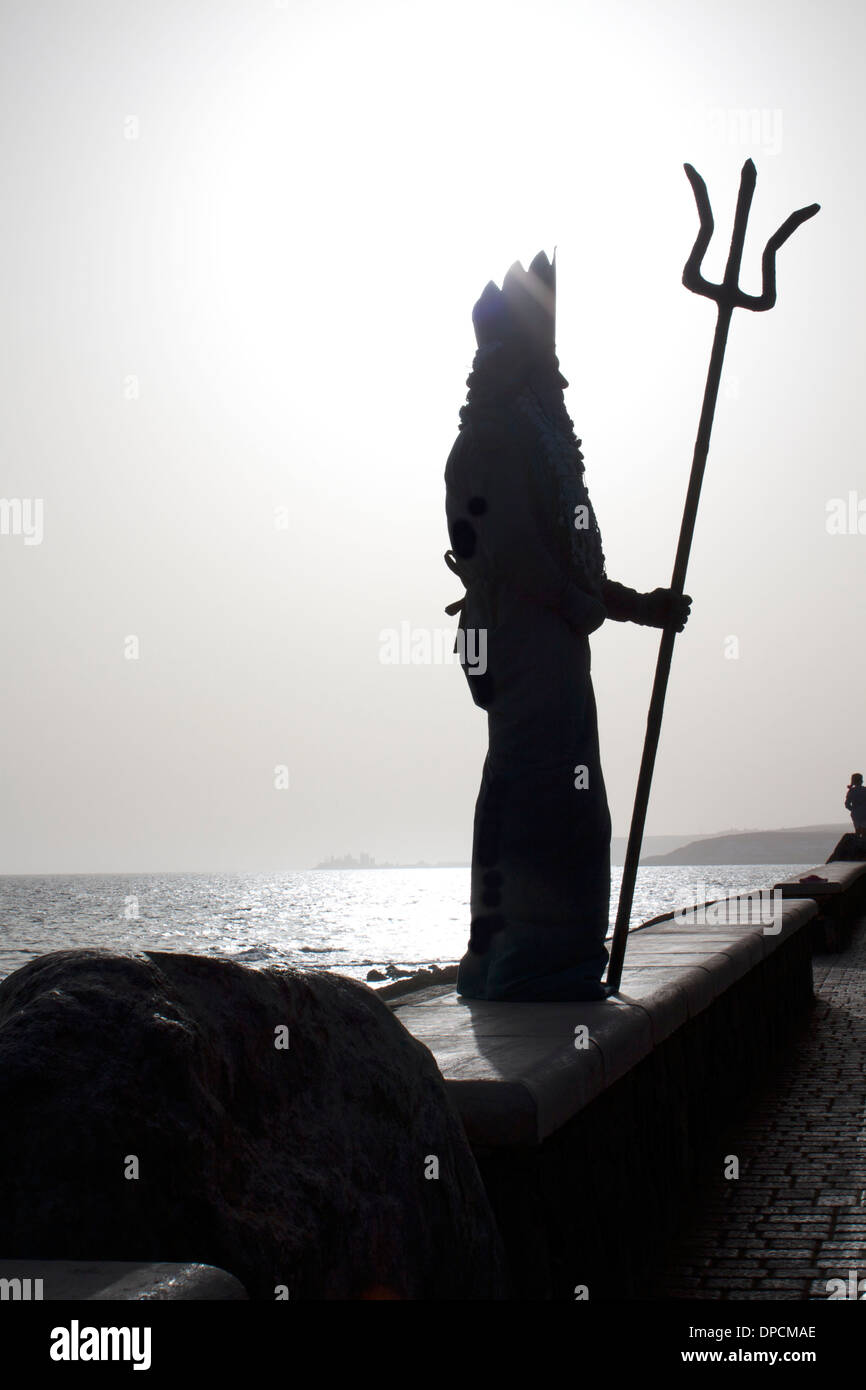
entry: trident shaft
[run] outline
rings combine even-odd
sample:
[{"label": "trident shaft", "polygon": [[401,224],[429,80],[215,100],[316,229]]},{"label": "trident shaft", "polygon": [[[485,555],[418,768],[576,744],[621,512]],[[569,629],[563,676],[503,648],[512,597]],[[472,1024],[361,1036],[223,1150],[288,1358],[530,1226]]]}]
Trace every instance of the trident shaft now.
[{"label": "trident shaft", "polygon": [[[683,284],[693,292],[715,301],[718,309],[716,326],[681,528],[670,587],[674,595],[682,597],[718,393],[731,318],[736,307],[759,311],[770,310],[776,302],[775,258],[778,250],[800,225],[820,211],[817,203],[793,212],[768,241],[762,259],[762,294],[750,296],[738,287],[748,217],[756,182],[756,167],[750,158],[743,166],[729,255],[723,280],[718,284],[709,283],[701,273],[701,265],[715,228],[705,181],[689,163],[683,166],[695,196],[700,222],[699,234],[683,271]],[[638,866],[676,632],[671,624],[665,626],[660,644],[624,867],[606,984],[610,993],[619,991]]]}]

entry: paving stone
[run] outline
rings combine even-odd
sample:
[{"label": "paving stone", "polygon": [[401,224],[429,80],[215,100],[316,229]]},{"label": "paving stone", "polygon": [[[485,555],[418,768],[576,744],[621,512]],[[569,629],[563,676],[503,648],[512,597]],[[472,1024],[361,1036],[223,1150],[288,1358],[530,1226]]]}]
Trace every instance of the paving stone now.
[{"label": "paving stone", "polygon": [[[646,1291],[649,1298],[821,1299],[826,1296],[826,1281],[832,1277],[847,1278],[851,1268],[866,1276],[866,921],[858,923],[846,952],[813,960],[816,1007],[807,1029],[792,1049],[785,1069],[753,1101],[707,1158],[696,1182],[691,1222],[676,1239]],[[718,1154],[736,1154],[740,1160],[740,1179],[724,1180]]]}]

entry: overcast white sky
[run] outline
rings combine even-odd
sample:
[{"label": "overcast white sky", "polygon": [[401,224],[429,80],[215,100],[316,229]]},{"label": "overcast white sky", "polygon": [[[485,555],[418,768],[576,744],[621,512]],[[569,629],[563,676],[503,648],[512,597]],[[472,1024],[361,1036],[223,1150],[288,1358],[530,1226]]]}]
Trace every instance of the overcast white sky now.
[{"label": "overcast white sky", "polygon": [[[275,0],[3,0],[1,58],[2,496],[43,501],[42,543],[0,534],[3,782],[0,872],[302,868],[331,853],[366,851],[383,860],[466,860],[487,731],[457,665],[382,665],[379,633],[388,628],[454,628],[443,610],[461,588],[445,567],[444,471],[474,350],[471,310],[486,281],[558,246],[558,348],[612,577],[642,589],[669,582],[714,323],[714,308],[679,283],[698,225],[684,159],[707,178],[718,230],[705,269],[717,279],[724,264],[741,165],[750,154],[759,168],[742,278],[755,291],[764,241],[793,209],[818,200],[823,210],[780,251],[776,309],[735,316],[689,574],[694,616],[677,644],[647,830],[661,835],[840,821],[849,772],[865,769],[864,534],[828,532],[828,502],[866,499],[863,457],[864,283],[864,10],[860,4],[670,0],[390,3]],[[615,834],[627,833],[658,634],[609,622],[591,639],[604,764]]]}]

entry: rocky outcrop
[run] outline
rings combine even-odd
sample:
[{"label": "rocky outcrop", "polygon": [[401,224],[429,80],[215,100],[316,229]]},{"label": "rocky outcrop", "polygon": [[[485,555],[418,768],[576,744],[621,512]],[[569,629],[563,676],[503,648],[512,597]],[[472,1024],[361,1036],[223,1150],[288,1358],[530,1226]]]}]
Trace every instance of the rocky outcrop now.
[{"label": "rocky outcrop", "polygon": [[434,1059],[369,988],[344,977],[284,969],[255,970],[218,958],[168,953],[125,954],[75,949],[38,958],[0,983],[0,1105],[4,1119],[0,1141],[0,1250],[4,1258],[165,1261],[210,1263],[236,1274],[253,1298],[328,1299],[487,1299],[507,1296],[501,1246],[478,1170]]}]

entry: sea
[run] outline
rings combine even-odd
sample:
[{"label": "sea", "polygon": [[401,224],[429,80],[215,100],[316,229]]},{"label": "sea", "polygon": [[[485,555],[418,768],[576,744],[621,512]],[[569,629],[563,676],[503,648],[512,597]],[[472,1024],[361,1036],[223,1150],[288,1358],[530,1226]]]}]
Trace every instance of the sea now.
[{"label": "sea", "polygon": [[[68,948],[95,947],[118,951],[162,950],[214,955],[259,967],[280,964],[339,973],[361,979],[455,963],[465,951],[469,930],[469,871],[468,867],[291,871],[263,874],[149,874],[0,876],[0,978],[4,978],[39,954]],[[631,928],[657,915],[702,901],[764,888],[811,866],[783,865],[642,866],[638,872]],[[612,868],[611,930],[616,911],[622,868]]]}]

